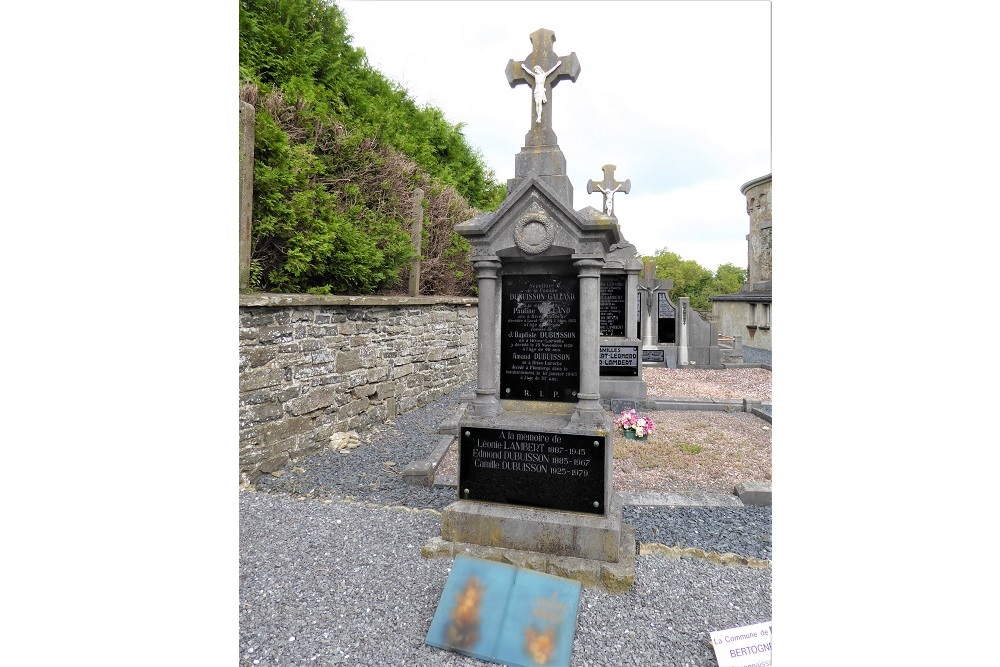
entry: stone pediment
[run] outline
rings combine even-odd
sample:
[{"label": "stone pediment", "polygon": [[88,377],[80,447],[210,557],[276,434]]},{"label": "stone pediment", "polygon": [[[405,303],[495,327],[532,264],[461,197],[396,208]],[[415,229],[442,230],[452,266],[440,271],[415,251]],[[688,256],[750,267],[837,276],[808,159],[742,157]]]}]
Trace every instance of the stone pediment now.
[{"label": "stone pediment", "polygon": [[470,241],[472,260],[490,256],[501,257],[535,257],[540,258],[571,255],[605,255],[624,241],[616,218],[604,214],[589,206],[576,212],[563,203],[557,193],[537,175],[532,174],[520,182],[496,211],[481,215],[455,226],[456,232]]}]

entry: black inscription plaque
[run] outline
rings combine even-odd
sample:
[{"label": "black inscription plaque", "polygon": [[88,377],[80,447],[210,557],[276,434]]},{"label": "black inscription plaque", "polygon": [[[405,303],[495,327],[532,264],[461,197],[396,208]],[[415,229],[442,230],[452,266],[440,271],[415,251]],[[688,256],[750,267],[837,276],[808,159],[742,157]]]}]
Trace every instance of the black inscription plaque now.
[{"label": "black inscription plaque", "polygon": [[625,295],[626,275],[602,275],[600,279],[600,336],[621,337],[626,336],[626,311]]},{"label": "black inscription plaque", "polygon": [[639,346],[612,346],[600,345],[599,374],[603,376],[637,376],[639,365]]},{"label": "black inscription plaque", "polygon": [[458,494],[460,499],[472,500],[604,515],[605,467],[605,451],[607,444],[605,436],[550,433],[501,429],[462,427],[461,432]]},{"label": "black inscription plaque", "polygon": [[512,275],[502,277],[501,336],[501,398],[509,399],[575,402],[579,389],[580,345],[579,340],[579,284],[576,276],[542,275]]},{"label": "black inscription plaque", "polygon": [[658,310],[657,343],[676,343],[676,334],[675,329],[676,313],[675,309],[664,292],[659,292],[657,308]]},{"label": "black inscription plaque", "polygon": [[670,302],[666,294],[662,292],[657,293],[658,299],[658,318],[675,318],[676,315],[674,306]]},{"label": "black inscription plaque", "polygon": [[661,349],[644,349],[642,352],[642,360],[645,364],[647,362],[658,363],[665,363],[665,352]]}]

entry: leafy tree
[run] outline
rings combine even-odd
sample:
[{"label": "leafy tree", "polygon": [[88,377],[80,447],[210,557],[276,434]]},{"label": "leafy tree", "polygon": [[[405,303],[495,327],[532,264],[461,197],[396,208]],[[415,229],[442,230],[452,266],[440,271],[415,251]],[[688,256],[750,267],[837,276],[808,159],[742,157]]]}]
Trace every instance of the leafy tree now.
[{"label": "leafy tree", "polygon": [[415,251],[408,232],[412,191],[421,186],[427,198],[424,225],[422,291],[461,294],[474,291],[466,241],[454,233],[454,225],[484,210],[496,209],[506,191],[461,133],[461,124],[451,125],[438,108],[418,107],[403,88],[369,66],[364,50],[352,45],[345,16],[336,5],[317,0],[240,0],[240,97],[256,106],[252,276],[255,289],[325,293],[368,293],[398,288]]},{"label": "leafy tree", "polygon": [[714,274],[693,260],[684,260],[677,254],[664,248],[657,251],[652,259],[655,261],[657,279],[672,279],[675,285],[670,291],[670,297],[676,303],[679,297],[690,297],[691,307],[697,310],[711,310],[710,296],[738,292],[746,277],[746,271],[729,263],[720,265]]},{"label": "leafy tree", "polygon": [[738,292],[742,286],[746,281],[747,273],[746,269],[738,267],[730,263],[726,263],[717,267],[713,284],[711,296],[715,296],[721,294],[730,294]]}]

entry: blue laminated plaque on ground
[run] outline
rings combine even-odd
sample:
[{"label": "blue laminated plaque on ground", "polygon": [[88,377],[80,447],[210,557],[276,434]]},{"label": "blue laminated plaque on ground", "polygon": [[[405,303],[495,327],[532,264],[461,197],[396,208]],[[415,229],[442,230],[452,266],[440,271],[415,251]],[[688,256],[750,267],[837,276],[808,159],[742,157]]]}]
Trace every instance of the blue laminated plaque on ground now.
[{"label": "blue laminated plaque on ground", "polygon": [[520,667],[568,667],[572,652],[581,587],[579,582],[508,565],[459,555],[455,560],[425,642],[429,645],[469,655],[483,660]]}]

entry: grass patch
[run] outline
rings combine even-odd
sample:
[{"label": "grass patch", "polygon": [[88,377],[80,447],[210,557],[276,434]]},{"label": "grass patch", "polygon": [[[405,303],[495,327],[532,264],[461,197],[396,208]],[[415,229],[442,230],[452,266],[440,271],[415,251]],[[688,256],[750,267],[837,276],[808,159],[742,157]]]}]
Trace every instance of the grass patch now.
[{"label": "grass patch", "polygon": [[684,452],[688,454],[698,454],[702,452],[702,446],[697,444],[691,443],[679,443],[679,448]]}]

